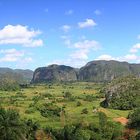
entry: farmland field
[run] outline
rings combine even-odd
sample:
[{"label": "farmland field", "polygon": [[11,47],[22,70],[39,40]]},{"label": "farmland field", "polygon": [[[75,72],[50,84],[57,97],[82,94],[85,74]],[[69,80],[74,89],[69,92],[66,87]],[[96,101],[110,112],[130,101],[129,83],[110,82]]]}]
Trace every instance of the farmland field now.
[{"label": "farmland field", "polygon": [[[98,116],[97,112],[100,111],[104,112],[107,116],[110,121],[114,120],[114,118],[125,117],[129,116],[128,115],[129,111],[117,110],[110,109],[106,108],[102,108],[99,103],[104,100],[104,95],[101,95],[99,92],[102,87],[102,85],[88,82],[72,82],[70,83],[53,83],[35,85],[31,85],[27,88],[23,88],[19,91],[0,91],[0,105],[5,108],[10,108],[14,109],[18,111],[22,119],[32,119],[33,121],[37,121],[41,126],[42,127],[50,126],[57,129],[62,127],[68,124],[79,122],[83,122],[88,124],[91,123],[97,123],[98,121]],[[44,108],[47,107],[49,106],[49,109]]]}]

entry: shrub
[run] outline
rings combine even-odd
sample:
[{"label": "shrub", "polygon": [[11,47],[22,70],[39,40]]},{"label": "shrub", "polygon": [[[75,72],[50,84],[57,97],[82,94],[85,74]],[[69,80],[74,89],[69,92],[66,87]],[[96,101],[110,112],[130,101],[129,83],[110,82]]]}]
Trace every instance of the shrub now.
[{"label": "shrub", "polygon": [[25,113],[28,114],[34,113],[36,111],[32,108],[28,108],[30,109],[25,110]]},{"label": "shrub", "polygon": [[64,92],[64,98],[71,98],[72,96],[72,94],[68,91],[66,92]]},{"label": "shrub", "polygon": [[57,105],[53,105],[52,103],[46,103],[44,104],[40,107],[38,108],[40,112],[43,117],[56,116],[60,116],[61,108],[60,109]]},{"label": "shrub", "polygon": [[92,95],[87,95],[84,100],[87,101],[91,102],[95,100],[97,98]]},{"label": "shrub", "polygon": [[133,111],[133,112],[128,115],[129,121],[130,119],[128,126],[131,128],[140,129],[140,108],[138,108]]},{"label": "shrub", "polygon": [[86,108],[84,108],[81,113],[82,114],[88,114],[88,109]]},{"label": "shrub", "polygon": [[79,101],[78,100],[76,106],[81,106],[83,104]]}]

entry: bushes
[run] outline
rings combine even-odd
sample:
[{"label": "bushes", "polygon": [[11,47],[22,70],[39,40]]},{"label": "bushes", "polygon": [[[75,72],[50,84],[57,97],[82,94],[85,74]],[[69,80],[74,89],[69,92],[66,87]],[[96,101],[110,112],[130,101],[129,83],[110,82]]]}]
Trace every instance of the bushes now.
[{"label": "bushes", "polygon": [[20,117],[18,113],[14,110],[6,110],[2,108],[0,108],[0,139],[3,140],[23,140],[23,137],[25,133],[24,128],[24,126],[20,119]]},{"label": "bushes", "polygon": [[44,104],[40,107],[38,109],[43,117],[56,116],[60,116],[61,108],[58,107],[58,106],[51,103],[46,103]]},{"label": "bushes", "polygon": [[34,108],[30,108],[25,111],[26,114],[30,114],[35,112],[35,109]]},{"label": "bushes", "polygon": [[76,106],[81,106],[83,104],[79,101],[77,101]]},{"label": "bushes", "polygon": [[[99,124],[92,124],[94,123],[85,126],[82,122],[80,123],[71,124],[64,126],[64,128],[63,129],[55,130],[52,128],[46,128],[46,132],[50,134],[53,138],[55,140],[120,140],[122,136],[122,126],[121,128],[120,124],[111,122],[108,121],[106,115],[103,113],[99,113]],[[102,122],[101,122],[103,118],[104,118],[103,124]]]},{"label": "bushes", "polygon": [[96,98],[96,97],[92,95],[86,95],[85,99],[83,100],[91,102],[97,99]]},{"label": "bushes", "polygon": [[[122,130],[120,124],[108,121],[107,118],[107,116],[102,112],[100,112],[99,115],[99,123],[94,123],[87,125],[83,125],[83,123],[84,122],[66,125],[65,124],[64,128],[54,129],[55,128],[46,127],[45,130],[41,129],[40,130],[45,136],[49,136],[50,139],[59,140],[118,140],[121,138]],[[31,120],[30,119],[23,122],[20,119],[19,114],[16,112],[17,111],[0,109],[0,139],[5,140],[24,140],[22,139],[34,140],[36,132],[38,132],[39,128],[39,124],[36,122],[34,122]],[[47,104],[43,106],[47,107],[48,110],[48,107],[53,106],[53,108],[58,108],[54,105],[50,104]],[[139,137],[139,135],[137,135],[137,140]],[[58,109],[54,109],[55,111]]]},{"label": "bushes", "polygon": [[130,113],[128,117],[130,121],[129,122],[128,126],[131,128],[138,129],[140,129],[140,108],[135,109],[132,113]]},{"label": "bushes", "polygon": [[86,108],[84,108],[81,113],[82,114],[88,114],[88,109]]},{"label": "bushes", "polygon": [[47,98],[45,97],[52,98],[53,97],[52,94],[48,93],[44,93],[40,96]]},{"label": "bushes", "polygon": [[19,85],[15,83],[11,84],[5,83],[4,85],[0,85],[0,90],[5,91],[16,91],[20,89]]},{"label": "bushes", "polygon": [[75,97],[71,95],[73,94],[68,91],[64,92],[63,91],[64,95],[63,96],[65,100],[70,101],[75,101],[76,97]]},{"label": "bushes", "polygon": [[129,110],[138,107],[140,107],[140,79],[135,77],[129,76],[131,77],[127,77],[119,78],[114,80],[102,89],[101,92],[105,94],[105,100],[100,104],[104,107],[107,107],[115,109],[125,110]]},{"label": "bushes", "polygon": [[26,139],[29,140],[35,140],[35,134],[37,130],[38,130],[40,126],[39,126],[38,122],[35,122],[30,119],[26,120],[24,122],[26,130]]},{"label": "bushes", "polygon": [[20,89],[19,84],[14,78],[15,77],[12,77],[8,75],[4,74],[6,75],[1,76],[3,75],[0,75],[0,90],[5,91],[16,91]]},{"label": "bushes", "polygon": [[64,98],[71,98],[72,96],[72,94],[68,91],[66,92],[64,92]]}]

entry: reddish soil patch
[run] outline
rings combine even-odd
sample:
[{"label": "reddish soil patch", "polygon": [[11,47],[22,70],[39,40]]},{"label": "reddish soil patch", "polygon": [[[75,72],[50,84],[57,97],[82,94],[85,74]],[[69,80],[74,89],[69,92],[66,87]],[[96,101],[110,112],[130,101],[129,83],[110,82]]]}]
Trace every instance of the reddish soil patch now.
[{"label": "reddish soil patch", "polygon": [[125,117],[120,117],[118,118],[114,118],[113,120],[117,122],[119,122],[124,125],[126,125],[128,123],[128,119],[124,118]]}]

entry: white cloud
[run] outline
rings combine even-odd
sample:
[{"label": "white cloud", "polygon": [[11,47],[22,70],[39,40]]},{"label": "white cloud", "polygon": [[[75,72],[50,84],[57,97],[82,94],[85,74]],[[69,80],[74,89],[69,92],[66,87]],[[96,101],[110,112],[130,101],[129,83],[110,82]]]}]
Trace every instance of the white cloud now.
[{"label": "white cloud", "polygon": [[[61,65],[60,64],[73,66],[74,67],[80,67],[86,64],[88,60],[88,54],[93,51],[96,51],[100,49],[100,46],[98,42],[94,40],[83,40],[78,42],[72,43],[71,42],[69,39],[70,42],[68,47],[71,49],[74,49],[74,51],[70,54],[68,58],[64,60],[57,60],[53,61],[50,63],[47,64],[57,64]],[[61,36],[62,39],[67,40],[70,38],[67,36]]]},{"label": "white cloud", "polygon": [[138,52],[138,49],[132,48],[130,50],[131,53],[135,53]]},{"label": "white cloud", "polygon": [[100,56],[95,59],[96,60],[110,60],[123,61],[131,62],[135,61],[139,61],[139,57],[134,54],[127,54],[124,56],[114,57],[110,55],[106,54],[104,54]]},{"label": "white cloud", "polygon": [[97,15],[101,15],[101,11],[97,9],[93,12]]},{"label": "white cloud", "polygon": [[33,59],[27,55],[29,53],[27,53],[23,50],[17,50],[14,48],[10,49],[1,49],[0,51],[0,55],[2,55],[1,59],[0,57],[0,62],[17,62],[21,64],[25,63],[29,63],[33,62]]},{"label": "white cloud", "polygon": [[89,52],[96,51],[100,49],[100,45],[97,41],[93,40],[82,40],[84,41],[80,41],[73,44],[71,44],[71,48],[75,48],[76,49],[70,56],[71,58],[76,60],[77,58],[78,60],[79,62],[79,59],[82,60],[87,60],[88,58],[88,56]]},{"label": "white cloud", "polygon": [[76,49],[70,54],[70,58],[68,59],[72,60],[69,62],[74,62],[75,64],[76,67],[76,63],[78,67],[87,62],[89,53],[93,51],[96,51],[100,49],[100,45],[99,42],[98,42],[94,40],[83,40],[78,42],[77,42],[73,44],[71,44],[71,48]]},{"label": "white cloud", "polygon": [[102,55],[96,58],[96,60],[113,60],[116,59],[111,56],[112,55],[105,54]]},{"label": "white cloud", "polygon": [[130,50],[131,53],[135,53],[138,52],[139,48],[140,50],[140,43],[138,43],[133,46],[132,47]]},{"label": "white cloud", "polygon": [[34,62],[34,60],[30,57],[27,56],[23,58],[18,60],[16,64],[16,67],[19,68],[24,69],[28,67],[29,67],[30,64]]},{"label": "white cloud", "polygon": [[139,57],[134,54],[128,54],[124,56],[124,60],[128,61],[137,60],[137,59]]},{"label": "white cloud", "polygon": [[79,22],[78,24],[79,28],[93,27],[97,25],[93,19],[87,19],[83,22]]},{"label": "white cloud", "polygon": [[24,63],[28,63],[33,62],[33,59],[30,57],[25,57],[23,60]]},{"label": "white cloud", "polygon": [[65,32],[68,32],[71,28],[72,27],[68,25],[64,25],[60,28]]},{"label": "white cloud", "polygon": [[71,43],[70,36],[67,36],[63,35],[62,37],[61,35],[61,39],[63,39],[65,45],[69,47],[70,45],[71,47]]},{"label": "white cloud", "polygon": [[0,54],[4,55],[1,59],[0,57],[0,62],[16,62],[17,61],[25,55],[25,52],[23,51],[19,51],[13,48],[13,49],[0,50]]},{"label": "white cloud", "polygon": [[71,44],[71,43],[70,39],[66,39],[68,40],[64,40],[64,44],[68,46],[72,45]]},{"label": "white cloud", "polygon": [[75,61],[72,59],[66,59],[64,60],[55,60],[48,63],[46,65],[56,64],[60,65],[64,65],[71,66],[76,68],[80,68],[80,67],[85,65],[87,62],[84,60],[79,60]]},{"label": "white cloud", "polygon": [[24,45],[22,46],[29,47],[38,47],[43,45],[43,41],[40,39],[35,39],[35,37],[36,37],[40,34],[42,33],[38,30],[36,31],[32,29],[30,31],[27,26],[18,25],[14,26],[12,25],[8,25],[6,26],[2,29],[0,31],[0,45],[13,44]]},{"label": "white cloud", "polygon": [[82,50],[78,50],[74,52],[69,56],[73,59],[87,60],[88,58],[88,53],[89,51],[85,49],[80,49]]},{"label": "white cloud", "polygon": [[98,50],[100,47],[99,43],[97,41],[93,40],[82,40],[84,41],[77,42],[73,44],[73,47],[79,49],[89,49]]},{"label": "white cloud", "polygon": [[65,15],[71,15],[75,12],[73,10],[69,10],[65,12]]}]

